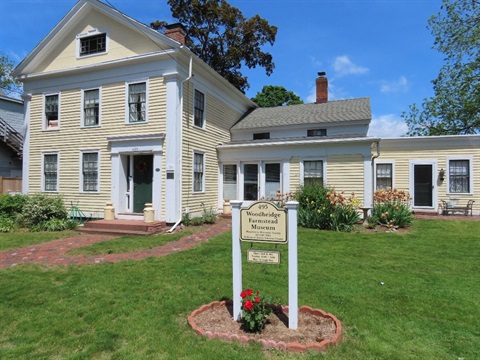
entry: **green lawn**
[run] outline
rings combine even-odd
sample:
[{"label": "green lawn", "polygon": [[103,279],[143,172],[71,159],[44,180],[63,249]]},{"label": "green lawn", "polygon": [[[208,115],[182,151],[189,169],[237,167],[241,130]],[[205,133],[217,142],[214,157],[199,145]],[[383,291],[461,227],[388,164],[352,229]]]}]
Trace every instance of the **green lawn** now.
[{"label": "green lawn", "polygon": [[[478,294],[480,273],[480,221],[463,221],[424,220],[415,222],[408,234],[376,234],[338,233],[299,229],[299,304],[320,308],[337,316],[344,326],[344,342],[322,354],[285,354],[275,351],[264,352],[259,345],[242,345],[197,337],[187,324],[186,317],[200,305],[232,295],[231,233],[215,237],[191,250],[159,258],[108,264],[62,267],[19,266],[0,270],[0,359],[317,359],[476,359],[480,358],[480,334],[479,330],[480,302]],[[263,265],[243,262],[243,284],[267,294],[286,305],[288,297],[288,270],[286,246],[278,246],[282,259],[281,265]],[[251,244],[244,244],[244,253]],[[267,248],[255,244],[254,248]]]},{"label": "green lawn", "polygon": [[53,232],[35,232],[19,231],[15,231],[11,233],[4,233],[0,232],[0,251],[4,251],[9,249],[18,248],[29,246],[66,237],[70,237],[79,234],[75,231]]}]

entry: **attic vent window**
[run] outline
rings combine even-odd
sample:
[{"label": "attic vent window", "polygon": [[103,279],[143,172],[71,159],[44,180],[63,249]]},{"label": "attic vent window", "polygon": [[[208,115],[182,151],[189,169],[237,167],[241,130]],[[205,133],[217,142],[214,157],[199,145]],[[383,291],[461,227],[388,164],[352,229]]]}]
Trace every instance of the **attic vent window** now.
[{"label": "attic vent window", "polygon": [[253,140],[257,140],[270,139],[270,133],[268,132],[264,132],[266,133],[254,133],[253,136]]},{"label": "attic vent window", "polygon": [[326,129],[309,129],[311,130],[307,130],[307,137],[313,137],[322,136],[326,136]]},{"label": "attic vent window", "polygon": [[102,33],[91,36],[88,36],[80,38],[80,49],[79,54],[81,57],[84,56],[101,53],[106,53],[106,33]]}]

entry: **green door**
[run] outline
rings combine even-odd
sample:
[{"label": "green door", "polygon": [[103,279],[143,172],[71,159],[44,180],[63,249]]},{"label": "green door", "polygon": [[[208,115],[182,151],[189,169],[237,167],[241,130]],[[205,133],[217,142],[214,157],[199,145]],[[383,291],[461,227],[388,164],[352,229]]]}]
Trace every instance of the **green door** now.
[{"label": "green door", "polygon": [[133,198],[134,202],[133,207],[133,213],[142,213],[145,205],[145,203],[152,203],[152,190],[153,168],[153,155],[138,155],[133,157],[133,181],[134,185]]}]

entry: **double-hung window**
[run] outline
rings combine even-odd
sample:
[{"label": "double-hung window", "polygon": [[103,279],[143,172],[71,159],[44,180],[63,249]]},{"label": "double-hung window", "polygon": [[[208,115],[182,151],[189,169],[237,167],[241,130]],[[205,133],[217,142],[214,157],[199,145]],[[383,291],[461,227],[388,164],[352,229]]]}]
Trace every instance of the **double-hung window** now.
[{"label": "double-hung window", "polygon": [[376,164],[376,189],[379,190],[385,190],[393,187],[393,164],[389,163],[380,163]]},{"label": "double-hung window", "polygon": [[201,92],[197,90],[195,90],[194,99],[194,125],[197,127],[203,128],[205,125],[205,95]]},{"label": "double-hung window", "polygon": [[128,123],[134,123],[145,122],[146,120],[147,99],[146,86],[146,82],[128,84]]},{"label": "double-hung window", "polygon": [[98,192],[99,166],[99,156],[98,152],[82,152],[82,191],[87,192]]},{"label": "double-hung window", "polygon": [[43,191],[58,191],[58,154],[43,154]]},{"label": "double-hung window", "polygon": [[59,94],[53,94],[51,95],[46,95],[44,99],[44,107],[45,125],[46,129],[57,128],[59,124]]},{"label": "double-hung window", "polygon": [[304,170],[303,179],[305,186],[310,185],[319,184],[323,184],[323,161],[319,160],[315,160],[313,161],[303,161]]},{"label": "double-hung window", "polygon": [[233,200],[237,199],[237,165],[233,164],[232,165],[223,165],[223,200]]},{"label": "double-hung window", "polygon": [[449,160],[448,167],[449,165],[449,193],[470,193],[471,186],[470,181],[471,174],[470,173],[470,160],[466,159],[458,159],[454,160]]},{"label": "double-hung window", "polygon": [[200,192],[204,191],[204,155],[203,153],[195,152],[194,154],[193,175],[193,188],[194,192]]},{"label": "double-hung window", "polygon": [[84,126],[95,126],[99,125],[100,111],[100,93],[99,89],[95,89],[89,90],[84,91],[84,102],[83,106],[84,118]]}]

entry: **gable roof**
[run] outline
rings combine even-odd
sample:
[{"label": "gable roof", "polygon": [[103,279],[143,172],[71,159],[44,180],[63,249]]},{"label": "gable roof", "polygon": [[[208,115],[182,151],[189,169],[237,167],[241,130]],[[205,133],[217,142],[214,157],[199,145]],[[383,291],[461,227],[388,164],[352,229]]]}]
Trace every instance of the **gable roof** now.
[{"label": "gable roof", "polygon": [[330,101],[326,103],[316,104],[315,103],[298,105],[282,106],[266,108],[256,108],[231,128],[231,130],[244,130],[251,129],[293,125],[324,124],[354,121],[361,121],[369,123],[371,119],[370,99],[366,97],[353,99]]},{"label": "gable roof", "polygon": [[56,40],[60,38],[72,28],[83,16],[93,9],[99,10],[104,14],[118,21],[131,29],[144,34],[159,46],[159,52],[169,49],[177,49],[182,47],[180,43],[117,10],[110,6],[98,0],[79,0],[65,16],[61,20],[20,63],[11,74],[15,77],[19,77],[23,73],[31,73],[38,63],[48,56],[56,44]]}]

